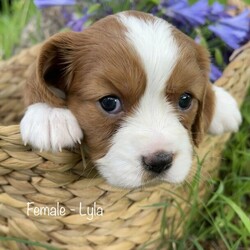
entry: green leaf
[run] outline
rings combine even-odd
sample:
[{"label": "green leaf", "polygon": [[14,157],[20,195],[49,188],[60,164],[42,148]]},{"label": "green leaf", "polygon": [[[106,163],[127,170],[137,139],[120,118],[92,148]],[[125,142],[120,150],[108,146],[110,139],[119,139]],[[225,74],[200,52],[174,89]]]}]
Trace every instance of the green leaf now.
[{"label": "green leaf", "polygon": [[165,231],[167,227],[167,217],[166,215],[167,207],[166,205],[163,209],[163,213],[161,221],[161,225],[160,230],[161,236],[164,240],[165,235]]},{"label": "green leaf", "polygon": [[89,15],[90,14],[98,10],[101,6],[101,4],[94,4],[90,6],[88,10]]},{"label": "green leaf", "polygon": [[224,62],[222,54],[220,50],[221,49],[215,48],[215,59],[218,65],[221,66],[222,66]]},{"label": "green leaf", "polygon": [[192,241],[197,250],[204,250],[202,246],[197,240],[198,239],[195,239]]},{"label": "green leaf", "polygon": [[200,45],[201,45],[206,48],[208,48],[208,45],[203,33],[205,31],[199,28],[196,28],[195,30],[196,34],[200,37]]},{"label": "green leaf", "polygon": [[208,0],[209,5],[211,5],[216,2],[218,2],[225,5],[227,4],[227,0]]},{"label": "green leaf", "polygon": [[191,5],[197,2],[197,0],[188,0],[189,4]]},{"label": "green leaf", "polygon": [[[227,0],[218,0],[219,3],[226,5],[227,4]],[[214,0],[214,2],[215,2],[215,1]]]},{"label": "green leaf", "polygon": [[235,203],[230,199],[222,195],[221,194],[221,198],[234,210],[239,217],[246,228],[249,234],[250,234],[250,220],[249,218],[243,210]]},{"label": "green leaf", "polygon": [[41,243],[33,241],[21,239],[13,237],[8,237],[0,236],[0,241],[13,241],[29,245],[30,246],[36,246],[44,248],[48,250],[60,250],[57,248],[53,247],[46,244]]},{"label": "green leaf", "polygon": [[160,0],[151,0],[150,2],[153,4],[158,5],[160,4]]},{"label": "green leaf", "polygon": [[214,194],[207,203],[208,206],[215,202],[218,198],[224,191],[224,186],[223,182],[220,182],[219,186]]}]

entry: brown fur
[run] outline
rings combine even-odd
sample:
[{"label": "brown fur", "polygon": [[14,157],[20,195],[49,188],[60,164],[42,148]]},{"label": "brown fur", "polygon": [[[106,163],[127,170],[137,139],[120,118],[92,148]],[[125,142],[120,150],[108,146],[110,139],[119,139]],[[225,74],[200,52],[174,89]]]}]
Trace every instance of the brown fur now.
[{"label": "brown fur", "polygon": [[[81,33],[70,32],[57,34],[45,43],[36,62],[33,73],[28,81],[26,99],[26,105],[38,102],[44,102],[56,107],[68,107],[76,117],[81,127],[84,131],[84,139],[89,149],[89,154],[93,161],[105,155],[109,147],[110,139],[119,127],[123,117],[132,112],[145,90],[147,78],[136,52],[127,42],[124,35],[125,27],[118,22],[114,16],[109,16],[99,21]],[[197,146],[202,135],[211,119],[213,111],[213,96],[208,79],[208,56],[205,50],[201,48],[177,30],[174,34],[181,49],[181,57],[167,85],[166,95],[175,107],[180,96],[183,92],[190,92],[194,97],[192,108],[186,112],[176,111],[180,113],[182,123],[190,132]],[[98,106],[98,100],[102,97],[110,94],[118,96],[123,102],[123,112],[117,116],[109,116]],[[49,84],[65,92],[66,99],[59,98],[48,88]],[[139,16],[144,19],[153,19],[153,17],[136,12],[130,12],[131,15]]]},{"label": "brown fur", "polygon": [[207,130],[212,119],[215,104],[214,101],[214,94],[211,83],[209,81],[209,74],[210,66],[209,55],[206,49],[197,44],[187,36],[175,29],[174,34],[180,49],[180,57],[167,84],[167,97],[170,99],[174,106],[177,106],[180,97],[184,92],[191,94],[193,97],[192,105],[188,110],[182,111],[176,107],[176,109],[179,114],[180,120],[184,127],[189,130],[195,145],[198,146]]},{"label": "brown fur", "polygon": [[[84,131],[84,136],[85,142],[88,146],[90,155],[93,160],[99,159],[107,152],[111,137],[117,129],[122,118],[122,115],[110,117],[102,111],[98,104],[98,100],[102,97],[110,94],[118,96],[122,100],[126,100],[123,104],[124,113],[129,113],[139,100],[145,89],[146,83],[146,77],[144,72],[133,48],[128,45],[123,34],[124,27],[120,25],[114,17],[109,16],[81,33],[77,33],[71,32],[58,34],[51,38],[43,47],[36,63],[37,67],[35,75],[30,78],[28,82],[28,88],[26,98],[27,104],[31,104],[37,102],[45,102],[53,106],[61,107],[66,106],[71,110],[76,117],[81,127]],[[66,100],[60,99],[51,93],[47,87],[47,83],[63,90],[66,94]],[[47,79],[45,83],[44,78]]]}]

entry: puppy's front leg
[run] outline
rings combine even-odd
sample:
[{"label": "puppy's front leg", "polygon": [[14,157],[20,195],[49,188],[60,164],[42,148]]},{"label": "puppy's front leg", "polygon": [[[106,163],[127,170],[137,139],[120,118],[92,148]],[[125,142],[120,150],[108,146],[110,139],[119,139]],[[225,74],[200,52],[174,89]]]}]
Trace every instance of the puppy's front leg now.
[{"label": "puppy's front leg", "polygon": [[237,104],[235,100],[227,91],[220,87],[213,85],[213,90],[215,94],[215,109],[213,118],[209,128],[209,133],[216,135],[222,134],[226,132],[234,132],[238,131],[238,129],[242,121],[241,113],[240,112]]}]

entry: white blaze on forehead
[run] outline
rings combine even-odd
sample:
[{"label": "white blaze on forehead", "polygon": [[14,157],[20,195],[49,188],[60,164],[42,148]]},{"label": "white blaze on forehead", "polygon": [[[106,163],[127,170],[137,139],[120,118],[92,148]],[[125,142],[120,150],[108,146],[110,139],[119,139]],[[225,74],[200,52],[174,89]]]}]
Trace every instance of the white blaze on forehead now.
[{"label": "white blaze on forehead", "polygon": [[167,82],[170,77],[178,59],[178,47],[177,42],[172,34],[173,28],[169,23],[159,18],[155,17],[144,19],[124,13],[120,13],[118,16],[119,19],[126,28],[126,38],[128,43],[132,45],[139,57],[147,77],[146,89],[139,102],[139,103],[132,116],[126,118],[127,124],[136,124],[141,127],[146,126],[148,130],[151,130],[161,134],[165,130],[169,127],[170,124],[178,120],[177,115],[172,106],[167,100],[165,91]]},{"label": "white blaze on forehead", "polygon": [[126,38],[130,44],[134,47],[140,58],[144,68],[147,78],[147,85],[146,94],[150,93],[151,95],[163,92],[166,87],[166,83],[169,78],[176,63],[178,59],[178,48],[177,43],[172,33],[173,27],[168,23],[160,18],[154,17],[147,20],[133,16],[121,13],[117,16],[127,30],[126,34]]}]

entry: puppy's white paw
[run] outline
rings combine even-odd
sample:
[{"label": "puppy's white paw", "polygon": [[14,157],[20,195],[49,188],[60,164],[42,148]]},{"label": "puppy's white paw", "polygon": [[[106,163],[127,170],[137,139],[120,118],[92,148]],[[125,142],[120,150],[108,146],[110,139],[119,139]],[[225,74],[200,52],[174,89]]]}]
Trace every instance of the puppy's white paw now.
[{"label": "puppy's white paw", "polygon": [[209,129],[209,133],[216,135],[221,134],[227,132],[236,132],[238,129],[242,121],[241,113],[240,113],[239,109],[235,100],[227,91],[220,87],[214,86],[213,85],[213,89],[215,93],[215,112],[211,123]]},{"label": "puppy's white paw", "polygon": [[20,124],[21,135],[25,145],[29,144],[33,147],[42,151],[56,151],[60,151],[64,148],[72,148],[77,142],[80,143],[83,136],[82,131],[75,117],[70,110],[63,108],[54,108],[45,103],[37,103],[29,106]]}]

